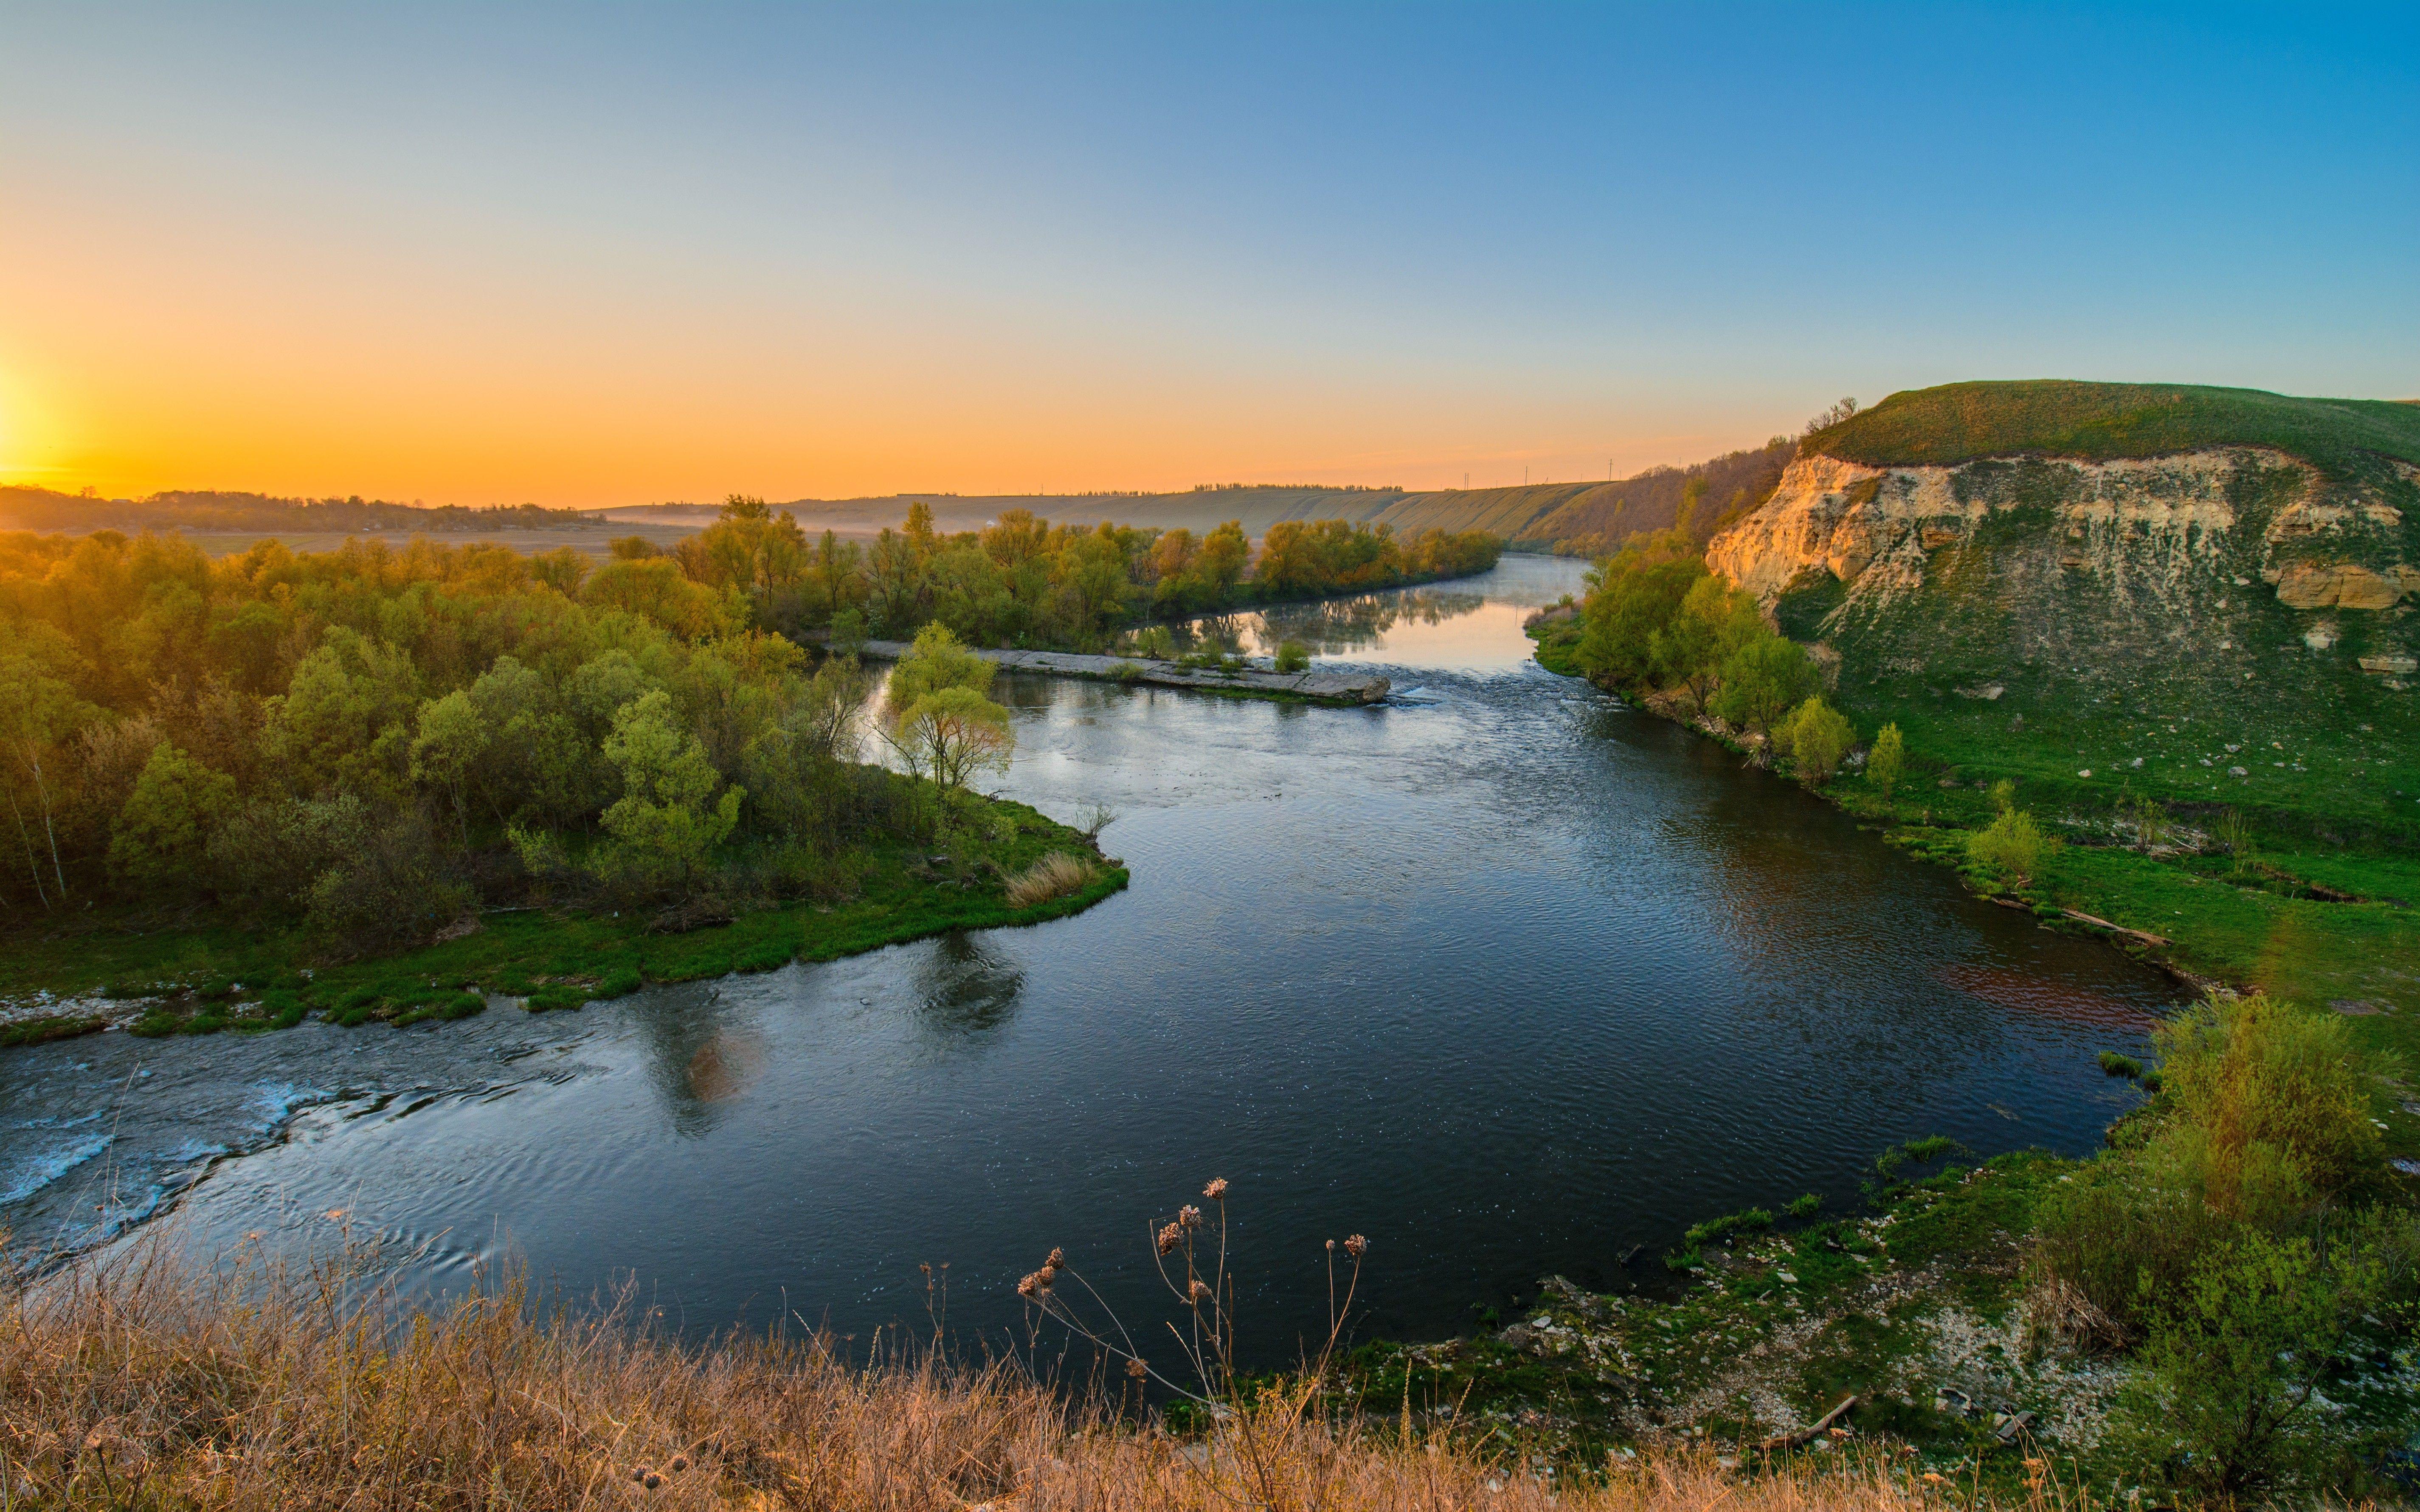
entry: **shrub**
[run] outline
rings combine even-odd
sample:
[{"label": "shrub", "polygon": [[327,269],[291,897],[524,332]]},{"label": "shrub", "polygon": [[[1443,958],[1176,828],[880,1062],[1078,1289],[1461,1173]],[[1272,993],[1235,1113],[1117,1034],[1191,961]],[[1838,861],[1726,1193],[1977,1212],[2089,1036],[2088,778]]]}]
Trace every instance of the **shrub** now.
[{"label": "shrub", "polygon": [[1025,871],[1008,880],[1005,889],[1005,901],[1014,908],[1031,907],[1078,891],[1093,879],[1092,868],[1078,857],[1063,852],[1052,852],[1041,857]]},{"label": "shrub", "polygon": [[1288,640],[1281,643],[1275,654],[1273,664],[1276,671],[1282,673],[1297,673],[1307,671],[1311,663],[1310,650],[1299,640]]},{"label": "shrub", "polygon": [[1885,724],[1877,734],[1869,752],[1865,767],[1865,776],[1887,799],[1903,775],[1904,765],[1903,737],[1895,722]]},{"label": "shrub", "polygon": [[1970,857],[1977,863],[2019,887],[2029,883],[2039,871],[2044,858],[2055,849],[2056,842],[2042,836],[2029,813],[2005,808],[1990,826],[1972,837],[1967,847]]},{"label": "shrub", "polygon": [[2335,1198],[2376,1169],[2381,1158],[2381,1135],[2369,1117],[2368,1069],[2357,1058],[2342,1018],[2305,1011],[2256,994],[2231,1001],[2211,997],[2164,1025],[2154,1034],[2163,1053],[2162,1080],[2179,1106],[2180,1123],[2196,1134],[2206,1161],[2210,1200],[2223,1211],[2250,1219],[2265,1199],[2260,1189],[2280,1180],[2305,1187],[2316,1200]]},{"label": "shrub", "polygon": [[1827,780],[1836,773],[1841,760],[1854,745],[1856,732],[1849,720],[1817,696],[1807,699],[1790,717],[1786,727],[1788,748],[1800,777],[1813,784]]},{"label": "shrub", "polygon": [[2139,1062],[2133,1058],[2114,1052],[2103,1051],[2098,1056],[2098,1063],[2104,1072],[2113,1076],[2121,1076],[2131,1080],[2139,1080],[2143,1073],[2143,1069]]},{"label": "shrub", "polygon": [[1819,1194],[1807,1193],[1791,1201],[1784,1210],[1787,1215],[1793,1218],[1807,1218],[1815,1214],[1822,1207],[1823,1199]]},{"label": "shrub", "polygon": [[2119,1423],[2140,1462],[2164,1466],[2171,1480],[2220,1499],[2262,1490],[2313,1461],[2321,1448],[2309,1408],[2319,1384],[2338,1363],[2347,1315],[2370,1288],[2370,1268],[2358,1259],[2331,1268],[2305,1238],[2276,1240],[2250,1232],[2210,1252],[2173,1296],[2157,1306],[2137,1362],[2141,1369],[2119,1399]]},{"label": "shrub", "polygon": [[2074,1343],[2098,1350],[2118,1349],[2139,1337],[2147,1322],[2144,1307],[2150,1299],[2176,1294],[2205,1250],[2223,1240],[2233,1227],[2207,1207],[2172,1149],[2155,1143],[2139,1150],[2103,1154],[2047,1191],[2037,1209],[2033,1271],[2037,1311]]}]

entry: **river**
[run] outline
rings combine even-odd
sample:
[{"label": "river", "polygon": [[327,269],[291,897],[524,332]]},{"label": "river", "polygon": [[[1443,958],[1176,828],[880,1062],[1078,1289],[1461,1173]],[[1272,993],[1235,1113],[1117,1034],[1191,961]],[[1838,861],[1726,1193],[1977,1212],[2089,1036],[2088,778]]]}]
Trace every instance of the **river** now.
[{"label": "river", "polygon": [[464,1023],[145,1041],[114,1033],[0,1055],[0,1220],[23,1254],[164,1218],[189,1247],[387,1245],[407,1289],[444,1290],[502,1261],[577,1298],[622,1281],[692,1333],[790,1318],[851,1333],[925,1321],[924,1263],[948,1264],[951,1326],[964,1337],[1016,1323],[1016,1280],[1056,1244],[1128,1318],[1156,1325],[1145,1226],[1225,1177],[1248,1351],[1276,1361],[1324,1324],[1323,1242],[1358,1231],[1373,1242],[1356,1329],[1364,1335],[1441,1336],[1559,1272],[1598,1289],[1663,1284],[1657,1255],[1691,1222],[1812,1192],[1843,1211],[1878,1150],[1910,1136],[1945,1133],[1981,1155],[2030,1145],[2081,1153],[2135,1094],[2098,1071],[2097,1051],[2133,1051],[2175,989],[2122,954],[1975,899],[1795,786],[1528,659],[1521,616],[1579,584],[1576,563],[1516,555],[1484,577],[1210,626],[1255,646],[1291,636],[1394,679],[1388,705],[1346,711],[1040,678],[1002,678],[1020,744],[1003,791],[1064,819],[1104,801],[1118,813],[1102,842],[1132,869],[1132,887],[1081,916],[533,1016],[504,1007]]}]

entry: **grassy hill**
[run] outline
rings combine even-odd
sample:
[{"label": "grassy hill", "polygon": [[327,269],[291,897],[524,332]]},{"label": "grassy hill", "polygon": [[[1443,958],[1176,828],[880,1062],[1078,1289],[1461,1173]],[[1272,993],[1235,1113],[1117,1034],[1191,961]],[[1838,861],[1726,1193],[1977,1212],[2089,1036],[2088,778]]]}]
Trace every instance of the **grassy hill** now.
[{"label": "grassy hill", "polygon": [[1966,382],[1896,393],[1872,408],[1807,438],[1806,451],[1874,466],[1953,466],[1985,457],[2050,456],[2100,460],[2158,456],[2219,446],[2268,446],[2309,461],[2331,475],[2362,471],[2378,455],[2420,463],[2420,401],[2299,398],[2256,390],[2196,386],[2034,380]]},{"label": "grassy hill", "polygon": [[[1771,610],[1783,633],[1817,648],[1836,702],[1866,734],[1897,723],[1920,773],[1886,803],[1854,780],[1834,785],[1845,803],[1900,825],[1915,848],[1962,858],[1963,831],[1990,822],[1986,788],[2013,779],[2020,805],[2068,843],[2036,880],[2036,897],[2169,940],[2164,954],[2194,972],[2356,1015],[2356,1038],[2376,1047],[2420,1048],[2420,408],[2406,402],[2302,398],[2234,388],[2049,382],[1968,383],[1901,393],[1806,440],[1807,465],[1712,554],[1738,567],[1744,541],[1792,571]],[[2307,593],[2312,577],[2350,572],[2368,586],[2358,595]],[[1877,477],[1821,469],[1823,456],[1894,471]],[[2397,1139],[2420,1149],[2420,1120],[2396,1113]]]}]

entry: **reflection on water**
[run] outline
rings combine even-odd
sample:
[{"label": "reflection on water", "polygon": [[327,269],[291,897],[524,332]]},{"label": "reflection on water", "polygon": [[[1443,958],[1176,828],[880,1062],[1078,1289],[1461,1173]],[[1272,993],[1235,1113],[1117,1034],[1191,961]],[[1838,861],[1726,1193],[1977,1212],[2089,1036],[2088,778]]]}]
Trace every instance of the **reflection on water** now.
[{"label": "reflection on water", "polygon": [[1876,1151],[1911,1135],[1946,1133],[1981,1154],[2029,1144],[2082,1151],[2139,1095],[2092,1063],[2101,1049],[2133,1050],[2171,987],[2122,954],[1964,895],[1951,873],[1902,856],[1803,790],[1528,660],[1522,615],[1577,585],[1576,563],[1511,557],[1486,579],[1237,621],[1236,635],[1300,638],[1376,665],[1418,701],[1346,711],[1003,673],[1020,743],[1005,791],[1062,818],[1107,802],[1133,887],[1085,914],[1035,928],[928,940],[849,960],[648,992],[570,1015],[493,1011],[464,1024],[150,1041],[113,1034],[0,1056],[0,1223],[38,1248],[175,1198],[196,1244],[325,1242],[329,1211],[415,1255],[406,1284],[442,1289],[506,1248],[575,1293],[631,1274],[684,1325],[706,1331],[789,1307],[850,1332],[921,1314],[921,1262],[953,1261],[954,1319],[986,1329],[1016,1321],[1015,1280],[1058,1244],[1130,1315],[1156,1318],[1142,1226],[1220,1175],[1233,1181],[1249,1350],[1276,1361],[1323,1325],[1322,1242],[1357,1229],[1373,1239],[1367,1331],[1435,1335],[1558,1271],[1601,1288],[1661,1279],[1653,1256],[1693,1221],[1814,1191],[1848,1205]]},{"label": "reflection on water", "polygon": [[1300,605],[1277,607],[1259,612],[1205,617],[1180,627],[1179,643],[1188,649],[1209,648],[1232,655],[1271,655],[1286,640],[1299,641],[1317,656],[1342,657],[1386,649],[1386,636],[1400,625],[1435,628],[1452,619],[1480,613],[1489,606],[1487,594],[1464,589],[1428,586]]},{"label": "reflection on water", "polygon": [[914,974],[918,1013],[933,1042],[940,1048],[958,1048],[1006,1025],[1015,1011],[1024,976],[1014,963],[991,948],[985,934],[955,934],[942,937],[917,964]]}]

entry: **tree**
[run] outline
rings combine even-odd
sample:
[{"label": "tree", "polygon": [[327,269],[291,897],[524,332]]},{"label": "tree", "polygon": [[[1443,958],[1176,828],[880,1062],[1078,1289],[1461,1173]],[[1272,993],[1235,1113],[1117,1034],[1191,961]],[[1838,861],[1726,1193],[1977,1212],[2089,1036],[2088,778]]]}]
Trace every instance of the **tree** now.
[{"label": "tree", "polygon": [[1714,713],[1734,724],[1761,734],[1769,734],[1783,717],[1815,693],[1819,678],[1802,648],[1792,641],[1770,633],[1748,640],[1725,658],[1720,667],[1721,687],[1714,702]]},{"label": "tree", "polygon": [[707,868],[710,854],[736,827],[745,794],[735,786],[714,795],[722,781],[708,759],[702,741],[676,724],[670,694],[658,687],[617,710],[602,753],[623,777],[624,794],[601,815],[601,824],[614,842],[599,849],[595,869],[603,880],[644,892],[684,888]]},{"label": "tree", "polygon": [[892,742],[907,757],[912,769],[947,788],[961,788],[979,769],[1007,770],[1015,745],[1015,734],[1008,711],[970,687],[951,685],[923,694],[895,715]]},{"label": "tree", "polygon": [[1706,574],[1692,583],[1667,625],[1650,635],[1649,656],[1655,678],[1665,686],[1678,685],[1686,690],[1693,707],[1702,709],[1710,697],[1720,662],[1744,642],[1766,632],[1752,596],[1734,589],[1720,576]]},{"label": "tree", "polygon": [[965,687],[980,695],[987,694],[998,668],[965,647],[948,626],[937,621],[926,625],[919,633],[908,653],[895,664],[888,688],[888,698],[894,709],[904,709],[927,694],[947,687]]},{"label": "tree", "polygon": [[109,854],[111,868],[122,877],[138,886],[179,892],[193,890],[205,868],[211,835],[238,807],[237,783],[163,740],[156,744],[114,826]]},{"label": "tree", "polygon": [[441,699],[423,704],[418,720],[418,732],[411,748],[411,774],[414,781],[440,791],[449,799],[459,832],[468,830],[467,802],[472,772],[488,750],[490,731],[469,691],[458,688]]},{"label": "tree", "polygon": [[1787,742],[1795,767],[1804,780],[1818,784],[1830,779],[1836,772],[1840,761],[1854,745],[1855,731],[1845,716],[1826,705],[1819,695],[1806,700],[1789,718]]},{"label": "tree", "polygon": [[1865,770],[1867,779],[1877,787],[1887,801],[1903,774],[1904,759],[1903,738],[1898,725],[1887,722],[1877,734],[1868,754]]},{"label": "tree", "polygon": [[[55,819],[60,786],[54,760],[57,748],[76,729],[99,716],[100,711],[78,697],[68,682],[23,654],[0,658],[0,743],[5,743],[8,760],[8,798],[38,896],[47,908],[65,901],[68,891]],[[55,635],[45,638],[27,637],[29,647],[53,649],[53,662],[73,656]]]}]

